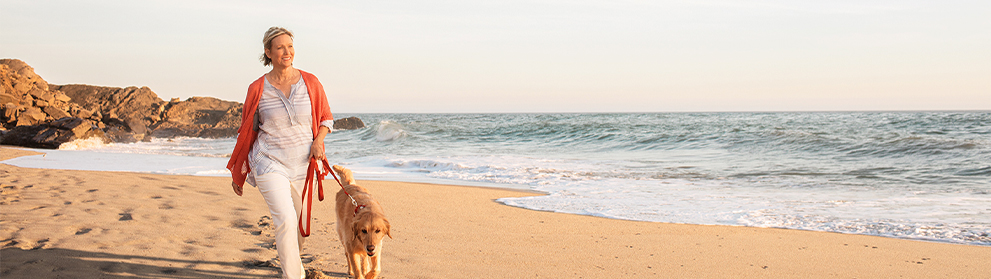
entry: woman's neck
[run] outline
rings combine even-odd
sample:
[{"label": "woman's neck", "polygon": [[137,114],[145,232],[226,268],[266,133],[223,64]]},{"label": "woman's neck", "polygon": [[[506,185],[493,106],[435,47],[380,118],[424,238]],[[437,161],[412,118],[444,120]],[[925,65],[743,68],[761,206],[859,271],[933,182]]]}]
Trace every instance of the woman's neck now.
[{"label": "woman's neck", "polygon": [[280,80],[284,80],[289,79],[296,75],[296,70],[291,66],[287,67],[273,67],[269,74],[270,74],[272,79]]}]

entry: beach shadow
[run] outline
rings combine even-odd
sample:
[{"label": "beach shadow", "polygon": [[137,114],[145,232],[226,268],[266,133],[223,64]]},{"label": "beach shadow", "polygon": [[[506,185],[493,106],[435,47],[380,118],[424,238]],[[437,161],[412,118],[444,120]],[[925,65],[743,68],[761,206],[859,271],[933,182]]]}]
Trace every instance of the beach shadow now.
[{"label": "beach shadow", "polygon": [[[249,261],[203,261],[142,256],[123,255],[57,248],[26,250],[12,247],[0,250],[0,277],[5,278],[150,278],[270,278],[277,277],[279,272],[276,268],[256,266]],[[225,271],[200,269],[196,266],[214,265]]]}]

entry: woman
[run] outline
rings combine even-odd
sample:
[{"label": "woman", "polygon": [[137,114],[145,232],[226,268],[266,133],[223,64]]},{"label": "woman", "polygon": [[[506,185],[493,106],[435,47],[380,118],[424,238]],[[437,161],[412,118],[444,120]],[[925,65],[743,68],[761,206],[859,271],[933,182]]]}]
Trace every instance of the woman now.
[{"label": "woman", "polygon": [[263,37],[264,53],[260,59],[265,66],[272,65],[272,70],[255,81],[249,86],[243,109],[241,126],[238,131],[237,142],[227,167],[232,173],[234,192],[239,196],[243,194],[243,184],[246,182],[257,187],[268,205],[275,227],[276,244],[284,278],[301,278],[305,275],[300,257],[303,241],[297,223],[302,207],[301,194],[310,157],[321,161],[325,158],[323,138],[330,132],[333,119],[322,84],[314,75],[294,68],[293,33],[280,27],[271,27]]}]

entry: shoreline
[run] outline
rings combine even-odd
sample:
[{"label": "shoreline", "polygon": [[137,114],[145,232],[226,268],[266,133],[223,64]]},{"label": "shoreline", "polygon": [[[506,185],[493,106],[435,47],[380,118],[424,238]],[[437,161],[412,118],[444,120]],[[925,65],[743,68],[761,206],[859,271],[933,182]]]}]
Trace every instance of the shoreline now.
[{"label": "shoreline", "polygon": [[[719,224],[706,224],[663,222],[618,218],[584,214],[535,209],[512,205],[496,200],[492,201],[504,206],[542,212],[566,214],[615,220],[652,223],[709,226],[723,226],[745,228],[757,228],[778,229],[841,234],[848,235],[871,236],[903,240],[984,247],[991,247],[991,245],[986,245],[956,242],[936,239],[915,238],[842,232],[776,227],[762,227],[741,225]],[[360,180],[381,183],[397,183],[439,186],[446,186],[501,190],[526,194],[534,196],[544,196],[550,193],[536,190],[512,187],[499,184],[482,182],[460,181],[453,180],[448,183],[438,182],[429,180],[413,181],[382,179],[375,179],[371,180]],[[35,155],[44,155],[43,150],[32,148],[4,145],[0,145],[0,151],[15,149],[19,151],[16,156],[5,156],[0,152],[0,162],[17,157]],[[137,171],[115,171],[93,170],[83,170],[81,171],[115,172],[172,176],[217,177],[229,177],[224,175],[169,174]],[[330,193],[336,193],[337,184],[328,177],[328,183]],[[69,169],[61,169],[68,171],[77,171]]]},{"label": "shoreline", "polygon": [[[984,267],[991,258],[991,247],[860,235],[786,229],[644,222],[525,209],[498,203],[497,198],[539,195],[508,189],[468,186],[359,180],[383,205],[393,227],[393,239],[384,240],[383,276],[388,278],[511,277],[597,278],[620,275],[643,278],[670,277],[840,277],[979,278],[988,276]],[[0,163],[0,179],[3,191],[0,233],[3,257],[2,274],[4,278],[31,278],[41,274],[70,277],[192,277],[271,278],[279,274],[270,261],[275,257],[270,226],[266,226],[267,208],[256,190],[246,190],[243,198],[230,193],[229,178],[97,171],[77,171],[20,168]],[[309,237],[303,251],[305,266],[320,269],[333,278],[346,278],[344,260],[336,234],[331,199],[314,203],[313,236]],[[0,161],[33,153],[0,146]],[[336,181],[324,183],[331,197],[336,191]]]}]

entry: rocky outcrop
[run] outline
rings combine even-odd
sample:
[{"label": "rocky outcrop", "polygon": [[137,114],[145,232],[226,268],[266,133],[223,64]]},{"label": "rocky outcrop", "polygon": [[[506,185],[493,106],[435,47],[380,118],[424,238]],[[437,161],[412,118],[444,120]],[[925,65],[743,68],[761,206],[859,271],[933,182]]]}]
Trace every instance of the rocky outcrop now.
[{"label": "rocky outcrop", "polygon": [[130,87],[122,88],[72,84],[60,86],[56,85],[49,85],[52,89],[61,91],[71,99],[73,103],[78,104],[81,108],[76,114],[80,117],[86,117],[93,118],[103,123],[109,138],[116,142],[128,142],[145,140],[148,132],[147,126],[155,123],[161,119],[159,115],[165,102],[147,87]]},{"label": "rocky outcrop", "polygon": [[365,126],[362,120],[356,117],[349,117],[341,119],[335,120],[332,127],[336,130],[347,130],[364,128]]},{"label": "rocky outcrop", "polygon": [[0,59],[0,143],[4,144],[43,148],[56,148],[63,142],[94,137],[104,137],[104,133],[98,126],[99,120],[88,116],[79,117],[80,105],[71,102],[71,98],[61,91],[50,88],[49,84],[34,72],[34,69],[22,61],[14,59]]},{"label": "rocky outcrop", "polygon": [[78,110],[79,106],[70,102],[71,98],[57,90],[50,90],[48,83],[35,73],[33,68],[22,61],[14,59],[0,59],[0,129],[5,130],[18,126],[35,125],[49,122],[71,116],[71,112]]},{"label": "rocky outcrop", "polygon": [[43,148],[56,149],[63,143],[72,141],[78,139],[85,139],[93,137],[103,137],[104,133],[91,121],[79,118],[70,117],[66,117],[49,123],[38,125],[30,125],[18,126],[14,128],[5,135],[2,140],[3,144],[22,146],[36,148]]},{"label": "rocky outcrop", "polygon": [[[235,136],[240,123],[243,104],[210,97],[192,97],[185,100],[173,99],[167,102],[159,98],[157,94],[147,87],[110,87],[74,84],[66,85],[49,84],[34,72],[33,68],[22,61],[14,59],[0,59],[0,144],[5,144],[45,148],[57,148],[63,142],[91,137],[99,137],[112,142],[131,142],[148,140],[152,138],[194,137],[218,138]],[[359,118],[349,117],[335,122],[334,129],[355,129],[365,127]]]},{"label": "rocky outcrop", "polygon": [[209,97],[193,97],[183,101],[173,100],[164,107],[161,120],[152,126],[151,137],[175,137],[179,136],[215,138],[235,136],[240,125],[241,119],[242,103],[225,101]]}]

